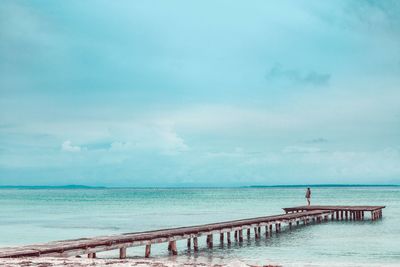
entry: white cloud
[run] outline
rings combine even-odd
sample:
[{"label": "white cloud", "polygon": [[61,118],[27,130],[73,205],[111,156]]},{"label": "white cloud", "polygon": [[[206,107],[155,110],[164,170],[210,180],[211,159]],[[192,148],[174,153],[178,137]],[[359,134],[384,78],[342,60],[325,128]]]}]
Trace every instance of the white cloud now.
[{"label": "white cloud", "polygon": [[164,154],[173,155],[189,150],[189,148],[184,139],[177,134],[172,124],[168,123],[163,123],[160,128],[159,133],[160,140],[160,144],[162,151]]},{"label": "white cloud", "polygon": [[63,142],[61,146],[61,150],[63,151],[70,152],[79,152],[81,151],[81,147],[76,145],[72,145],[71,141],[67,140]]}]

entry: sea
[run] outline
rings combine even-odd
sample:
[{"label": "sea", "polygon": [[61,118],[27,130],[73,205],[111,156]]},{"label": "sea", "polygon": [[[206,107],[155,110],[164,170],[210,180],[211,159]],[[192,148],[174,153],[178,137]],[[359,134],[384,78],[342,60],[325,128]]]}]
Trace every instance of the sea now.
[{"label": "sea", "polygon": [[[194,225],[279,214],[283,213],[282,208],[306,204],[304,187],[281,187],[196,188],[30,188],[0,188],[0,247],[6,247],[41,243],[50,241],[126,233],[164,228]],[[235,260],[251,264],[264,264],[275,263],[284,265],[296,263],[300,265],[310,264],[360,266],[367,264],[400,266],[400,186],[357,186],[321,187],[312,187],[312,205],[385,205],[382,220],[371,221],[367,212],[365,221],[330,221],[326,223],[295,227],[291,230],[284,226],[281,233],[259,239],[255,239],[253,233],[249,239],[244,234],[244,242],[240,244],[233,242],[231,246],[219,245],[219,236],[214,236],[214,249],[207,249],[204,238],[199,239],[200,250],[197,254],[187,249],[185,240],[178,241],[178,249],[179,257],[194,259],[198,257],[206,258],[211,263]],[[168,259],[172,257],[168,252],[166,243],[152,246],[152,257],[156,259]],[[144,247],[128,248],[128,257],[138,258],[144,256]],[[98,257],[118,258],[118,250],[100,253]]]}]

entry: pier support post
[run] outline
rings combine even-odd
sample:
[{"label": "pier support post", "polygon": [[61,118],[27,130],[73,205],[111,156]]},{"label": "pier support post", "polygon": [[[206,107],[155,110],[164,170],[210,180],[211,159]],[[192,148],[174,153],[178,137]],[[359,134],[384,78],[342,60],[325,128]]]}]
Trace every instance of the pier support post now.
[{"label": "pier support post", "polygon": [[231,244],[231,233],[229,232],[226,233],[227,239],[227,243],[228,245]]},{"label": "pier support post", "polygon": [[209,235],[207,235],[207,244],[208,248],[212,248],[213,246],[213,235],[211,234]]},{"label": "pier support post", "polygon": [[191,238],[188,238],[187,241],[187,247],[190,251],[191,245]]},{"label": "pier support post", "polygon": [[348,211],[345,211],[345,220],[348,220]]},{"label": "pier support post", "polygon": [[243,231],[241,228],[239,231],[239,242],[243,242]]},{"label": "pier support post", "polygon": [[196,251],[197,253],[198,249],[198,239],[199,238],[195,237],[193,239],[193,247],[194,251]]},{"label": "pier support post", "polygon": [[261,236],[261,227],[258,227],[258,234],[260,238]]},{"label": "pier support post", "polygon": [[251,234],[251,230],[249,227],[247,230],[247,234],[248,240],[250,238]]},{"label": "pier support post", "polygon": [[238,241],[238,232],[236,229],[234,232],[234,237],[235,241]]},{"label": "pier support post", "polygon": [[126,252],[127,248],[126,247],[122,247],[121,249],[120,247],[119,254],[119,258],[121,259],[125,259],[126,257]]},{"label": "pier support post", "polygon": [[170,249],[172,253],[172,255],[177,255],[177,250],[176,241],[174,240],[172,241],[170,241],[169,244]]},{"label": "pier support post", "polygon": [[289,224],[289,228],[291,231],[292,227],[292,222],[290,220]]},{"label": "pier support post", "polygon": [[267,238],[269,234],[268,229],[268,225],[266,225],[265,228],[265,235]]},{"label": "pier support post", "polygon": [[[145,258],[149,258],[151,253],[151,244],[147,244],[145,248]],[[175,246],[175,251],[176,249],[176,244]],[[176,255],[175,253],[174,255]]]},{"label": "pier support post", "polygon": [[271,223],[269,226],[269,231],[272,236],[273,229],[272,231],[273,226]]},{"label": "pier support post", "polygon": [[88,256],[88,258],[96,258],[96,253],[89,253]]},{"label": "pier support post", "polygon": [[223,245],[224,241],[224,233],[220,233],[220,244]]},{"label": "pier support post", "polygon": [[258,229],[257,227],[254,227],[255,239],[258,239],[259,238],[259,234]]}]

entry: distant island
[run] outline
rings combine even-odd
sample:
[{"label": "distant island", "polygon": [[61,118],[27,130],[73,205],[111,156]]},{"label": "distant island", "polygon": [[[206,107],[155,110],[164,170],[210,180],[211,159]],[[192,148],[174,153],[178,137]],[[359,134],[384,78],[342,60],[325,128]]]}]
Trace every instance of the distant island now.
[{"label": "distant island", "polygon": [[243,187],[252,188],[264,188],[283,187],[289,187],[293,188],[302,187],[391,187],[395,187],[400,186],[400,185],[396,184],[303,184],[301,185],[257,185],[245,186]]},{"label": "distant island", "polygon": [[78,185],[69,185],[51,186],[39,185],[35,186],[27,185],[7,185],[3,186],[0,186],[0,189],[103,189],[107,187],[98,186],[94,186]]}]

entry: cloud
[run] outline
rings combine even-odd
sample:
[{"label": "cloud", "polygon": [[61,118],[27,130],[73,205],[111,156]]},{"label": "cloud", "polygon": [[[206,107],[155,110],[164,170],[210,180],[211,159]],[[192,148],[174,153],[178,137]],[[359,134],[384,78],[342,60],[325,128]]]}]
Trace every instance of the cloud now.
[{"label": "cloud", "polygon": [[61,150],[63,151],[70,152],[79,152],[81,151],[81,147],[76,145],[72,145],[71,141],[67,140],[63,142],[61,146]]},{"label": "cloud", "polygon": [[319,73],[315,71],[302,72],[296,69],[288,69],[283,67],[279,64],[275,64],[267,73],[265,76],[266,80],[271,82],[278,83],[288,83],[292,85],[304,85],[321,86],[327,86],[332,75],[323,73]]},{"label": "cloud", "polygon": [[169,155],[175,155],[189,150],[189,148],[184,139],[178,135],[173,127],[174,126],[169,123],[163,123],[160,128],[158,137],[160,138],[160,145],[163,153]]}]

